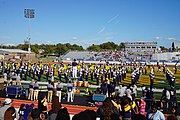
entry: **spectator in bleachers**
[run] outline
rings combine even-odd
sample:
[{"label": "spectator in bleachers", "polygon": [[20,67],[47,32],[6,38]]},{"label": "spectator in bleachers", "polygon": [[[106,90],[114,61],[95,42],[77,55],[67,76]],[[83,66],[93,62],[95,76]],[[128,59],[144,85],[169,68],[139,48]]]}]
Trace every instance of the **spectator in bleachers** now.
[{"label": "spectator in bleachers", "polygon": [[96,120],[96,112],[93,110],[86,110],[84,111],[83,111],[73,116],[72,120]]},{"label": "spectator in bleachers", "polygon": [[67,108],[63,108],[59,109],[56,119],[57,120],[70,120],[70,116],[67,110]]},{"label": "spectator in bleachers", "polygon": [[125,120],[131,120],[131,107],[129,103],[129,98],[125,98],[123,102],[122,109],[122,119]]},{"label": "spectator in bleachers", "polygon": [[19,116],[19,120],[23,120],[24,115],[26,108],[24,103],[22,104],[21,104],[18,112]]},{"label": "spectator in bleachers", "polygon": [[49,118],[48,116],[47,120],[55,120],[58,112],[60,108],[61,110],[62,106],[60,102],[59,103],[59,98],[57,96],[53,96],[53,100],[51,105],[51,109],[52,110],[48,111]]},{"label": "spectator in bleachers", "polygon": [[16,111],[14,107],[9,107],[5,112],[3,116],[4,116],[4,119],[2,120],[17,120],[16,117]]},{"label": "spectator in bleachers", "polygon": [[129,104],[131,107],[131,118],[133,119],[135,114],[138,114],[139,113],[138,108],[138,107],[135,102],[134,100],[133,100],[129,102]]},{"label": "spectator in bleachers", "polygon": [[141,97],[138,105],[139,109],[139,114],[145,115],[146,102],[144,101],[143,97]]},{"label": "spectator in bleachers", "polygon": [[112,113],[110,117],[110,120],[121,120],[118,115],[119,114],[113,113]]},{"label": "spectator in bleachers", "polygon": [[103,101],[103,105],[102,106],[98,108],[97,113],[100,117],[100,120],[110,120],[111,114],[113,114],[114,113],[119,115],[119,111],[117,109],[113,104],[110,97],[108,97]]},{"label": "spectator in bleachers", "polygon": [[33,103],[29,105],[27,104],[25,105],[25,109],[24,113],[23,120],[32,120],[30,119],[31,117],[31,113],[34,107],[34,104]]},{"label": "spectator in bleachers", "polygon": [[40,120],[46,120],[46,117],[44,113],[40,113]]},{"label": "spectator in bleachers", "polygon": [[155,104],[154,104],[151,109],[147,112],[146,119],[149,120],[165,120],[165,117],[163,113],[157,109],[159,107]]},{"label": "spectator in bleachers", "polygon": [[[32,120],[40,120],[40,113],[39,109],[35,108],[31,111],[31,114]],[[30,118],[29,117],[29,119],[30,119]]]},{"label": "spectator in bleachers", "polygon": [[179,111],[178,106],[173,106],[171,110],[171,114],[172,114],[177,117],[178,120],[180,119],[180,109]]},{"label": "spectator in bleachers", "polygon": [[47,116],[48,104],[47,100],[46,95],[42,95],[41,97],[40,95],[40,98],[38,102],[38,108],[40,112],[40,113],[44,113],[47,119]]},{"label": "spectator in bleachers", "polygon": [[12,104],[13,100],[9,98],[6,98],[4,102],[3,101],[3,105],[4,106],[0,107],[0,120],[4,120],[4,116],[5,112],[8,108],[12,106]]}]

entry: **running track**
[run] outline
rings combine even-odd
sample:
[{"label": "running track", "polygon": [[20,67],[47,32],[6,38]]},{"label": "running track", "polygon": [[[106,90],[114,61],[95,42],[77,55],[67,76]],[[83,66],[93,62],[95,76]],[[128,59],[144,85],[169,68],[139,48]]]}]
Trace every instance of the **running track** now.
[{"label": "running track", "polygon": [[[82,111],[86,110],[87,109],[96,111],[98,109],[95,107],[82,106],[74,105],[62,104],[62,106],[67,108],[70,115],[71,113],[73,115],[79,113]],[[13,99],[13,103],[12,106],[16,107],[14,108],[19,108],[21,104],[29,104],[34,103],[35,106],[33,107],[37,108],[38,104],[38,102],[37,102],[26,100]],[[51,110],[51,103],[48,103],[48,111]],[[4,98],[0,98],[1,101],[2,99],[2,101],[6,99]]]}]

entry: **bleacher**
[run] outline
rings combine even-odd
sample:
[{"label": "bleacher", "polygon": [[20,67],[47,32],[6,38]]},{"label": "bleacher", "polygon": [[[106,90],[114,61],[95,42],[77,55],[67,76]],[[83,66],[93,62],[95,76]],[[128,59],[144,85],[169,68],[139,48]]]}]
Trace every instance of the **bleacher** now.
[{"label": "bleacher", "polygon": [[63,60],[67,60],[72,61],[74,59],[80,60],[87,59],[91,57],[91,55],[89,51],[70,51],[64,55],[61,59]]}]

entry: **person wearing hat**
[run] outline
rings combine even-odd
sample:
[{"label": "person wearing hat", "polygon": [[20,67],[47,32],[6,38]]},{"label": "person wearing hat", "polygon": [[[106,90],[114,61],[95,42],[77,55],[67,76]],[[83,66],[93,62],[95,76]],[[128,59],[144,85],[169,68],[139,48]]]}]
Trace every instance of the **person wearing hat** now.
[{"label": "person wearing hat", "polygon": [[74,61],[72,63],[73,76],[73,78],[77,78],[77,68],[78,62],[77,64],[76,59],[74,59]]},{"label": "person wearing hat", "polygon": [[4,104],[1,108],[0,106],[0,120],[4,120],[4,115],[7,109],[12,106],[12,104],[13,100],[9,98],[7,98],[4,100]]}]

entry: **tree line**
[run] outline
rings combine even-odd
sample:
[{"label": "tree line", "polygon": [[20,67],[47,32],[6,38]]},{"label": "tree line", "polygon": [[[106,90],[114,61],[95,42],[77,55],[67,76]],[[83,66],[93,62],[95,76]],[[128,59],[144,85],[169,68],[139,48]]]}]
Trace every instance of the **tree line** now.
[{"label": "tree line", "polygon": [[[124,43],[120,43],[119,45],[114,43],[115,42],[105,42],[107,43],[103,43],[99,45],[92,44],[91,46],[87,47],[87,49],[84,49],[83,46],[79,46],[81,45],[67,43],[63,44],[60,43],[56,44],[31,44],[31,51],[37,54],[44,55],[54,54],[58,55],[62,55],[69,50],[73,50],[84,51],[86,50],[91,51],[100,51],[98,52],[105,50],[123,50],[121,49],[125,48]],[[24,44],[20,44],[16,46],[12,46],[10,45],[8,46],[0,45],[0,48],[7,49],[17,49],[26,50],[27,52],[28,48],[28,43],[25,42]]]}]

